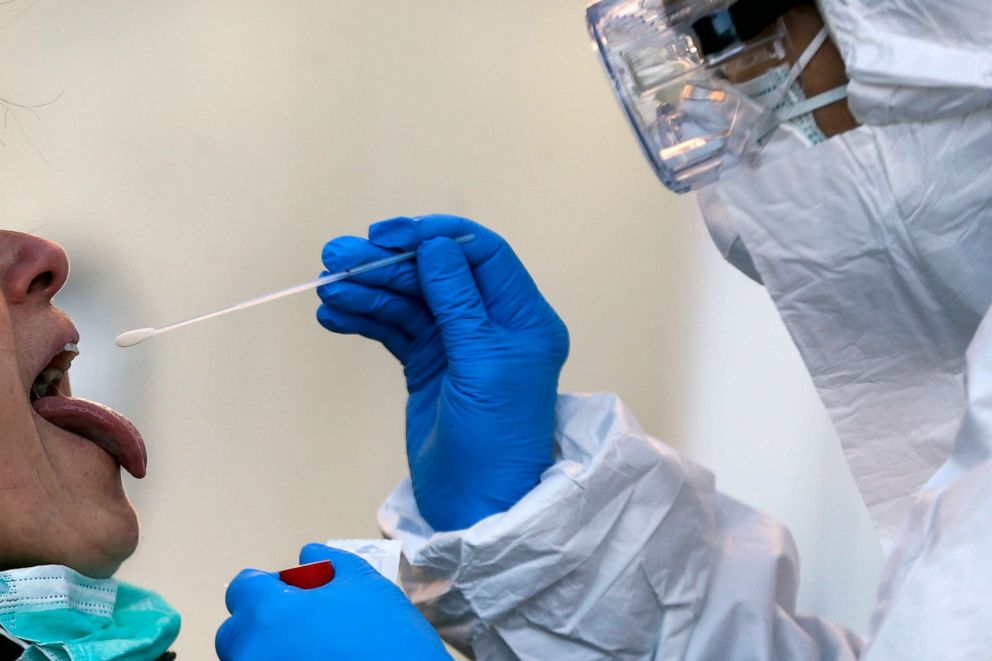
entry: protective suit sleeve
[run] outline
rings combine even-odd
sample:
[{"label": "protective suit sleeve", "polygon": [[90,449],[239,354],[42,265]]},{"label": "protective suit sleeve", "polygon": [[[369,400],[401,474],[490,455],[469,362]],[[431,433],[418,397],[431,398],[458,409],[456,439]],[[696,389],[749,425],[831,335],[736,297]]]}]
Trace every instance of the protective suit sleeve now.
[{"label": "protective suit sleeve", "polygon": [[992,310],[988,311],[966,353],[967,406],[950,456],[919,494],[901,532],[900,539],[886,564],[871,625],[871,637],[864,659],[935,658],[954,660],[987,658],[992,647],[992,615],[989,608],[992,591],[992,573],[986,570],[992,551],[992,537],[989,526],[992,515]]},{"label": "protective suit sleeve", "polygon": [[798,574],[795,548],[787,531],[780,524],[716,492],[711,474],[645,433],[615,395],[562,395],[557,403],[556,460],[533,490],[508,511],[490,516],[464,531],[434,532],[420,515],[408,480],[402,483],[381,507],[378,521],[387,536],[403,539],[405,560],[401,573],[406,592],[447,640],[462,651],[479,659],[678,659],[682,658],[761,659],[849,659],[857,657],[861,641],[838,626],[794,614]]}]

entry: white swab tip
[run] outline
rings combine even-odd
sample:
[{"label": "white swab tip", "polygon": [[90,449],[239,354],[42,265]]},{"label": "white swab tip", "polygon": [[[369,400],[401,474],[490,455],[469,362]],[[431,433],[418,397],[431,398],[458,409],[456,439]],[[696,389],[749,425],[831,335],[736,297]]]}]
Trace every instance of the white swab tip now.
[{"label": "white swab tip", "polygon": [[125,348],[133,346],[143,342],[155,335],[157,329],[151,328],[141,328],[125,332],[116,337],[115,343],[118,347]]}]

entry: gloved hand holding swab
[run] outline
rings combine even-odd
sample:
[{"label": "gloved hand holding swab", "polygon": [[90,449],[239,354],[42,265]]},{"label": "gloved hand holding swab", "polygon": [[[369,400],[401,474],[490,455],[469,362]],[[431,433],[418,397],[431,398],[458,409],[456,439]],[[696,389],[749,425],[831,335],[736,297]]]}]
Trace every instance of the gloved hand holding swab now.
[{"label": "gloved hand holding swab", "polygon": [[[314,280],[264,295],[224,308],[189,319],[158,328],[141,328],[128,331],[117,336],[115,343],[118,347],[125,348],[137,345],[159,334],[238,311],[246,309],[335,282],[363,273],[413,259],[416,255],[416,251],[410,251],[373,261],[338,272],[326,275]],[[476,235],[468,234],[453,239],[456,243],[463,244],[473,240]]]}]

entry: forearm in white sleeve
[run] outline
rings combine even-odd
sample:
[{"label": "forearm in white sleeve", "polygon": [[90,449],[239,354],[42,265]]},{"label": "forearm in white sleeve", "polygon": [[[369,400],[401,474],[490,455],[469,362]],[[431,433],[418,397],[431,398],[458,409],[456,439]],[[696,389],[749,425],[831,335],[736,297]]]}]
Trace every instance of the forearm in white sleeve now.
[{"label": "forearm in white sleeve", "polygon": [[489,517],[467,530],[435,533],[418,513],[409,479],[398,487],[380,509],[379,520],[385,535],[404,540],[403,584],[411,598],[453,646],[478,659],[749,659],[855,659],[860,643],[852,634],[819,620],[797,616],[793,610],[798,581],[795,549],[787,531],[778,523],[716,492],[711,474],[646,434],[617,397],[607,394],[561,396],[558,401],[555,463],[542,477],[541,483],[507,512]]}]

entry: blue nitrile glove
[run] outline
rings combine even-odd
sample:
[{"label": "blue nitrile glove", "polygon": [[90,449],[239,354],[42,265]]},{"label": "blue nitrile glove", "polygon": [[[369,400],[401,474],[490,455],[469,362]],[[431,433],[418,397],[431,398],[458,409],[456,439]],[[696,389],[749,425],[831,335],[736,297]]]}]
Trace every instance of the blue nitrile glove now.
[{"label": "blue nitrile glove", "polygon": [[231,616],[220,626],[214,642],[220,661],[312,660],[361,661],[396,659],[426,660],[451,659],[437,633],[397,586],[385,578],[358,556],[319,544],[307,544],[300,553],[300,564],[330,560],[335,570],[334,580],[319,588],[303,589],[284,584],[277,574],[249,569],[241,571],[228,587],[225,600]]},{"label": "blue nitrile glove", "polygon": [[[317,316],[324,328],[341,333],[357,333],[381,342],[403,363],[409,396],[407,406],[407,452],[415,497],[422,516],[437,531],[467,528],[487,516],[507,510],[534,487],[552,462],[552,441],[559,374],[568,354],[568,329],[540,293],[508,243],[488,229],[462,218],[435,215],[418,218],[398,218],[371,225],[368,240],[345,236],[327,243],[322,256],[331,273],[406,250],[417,250],[417,261],[402,263],[319,288],[322,303]],[[474,233],[475,240],[459,246],[451,238]]]}]

